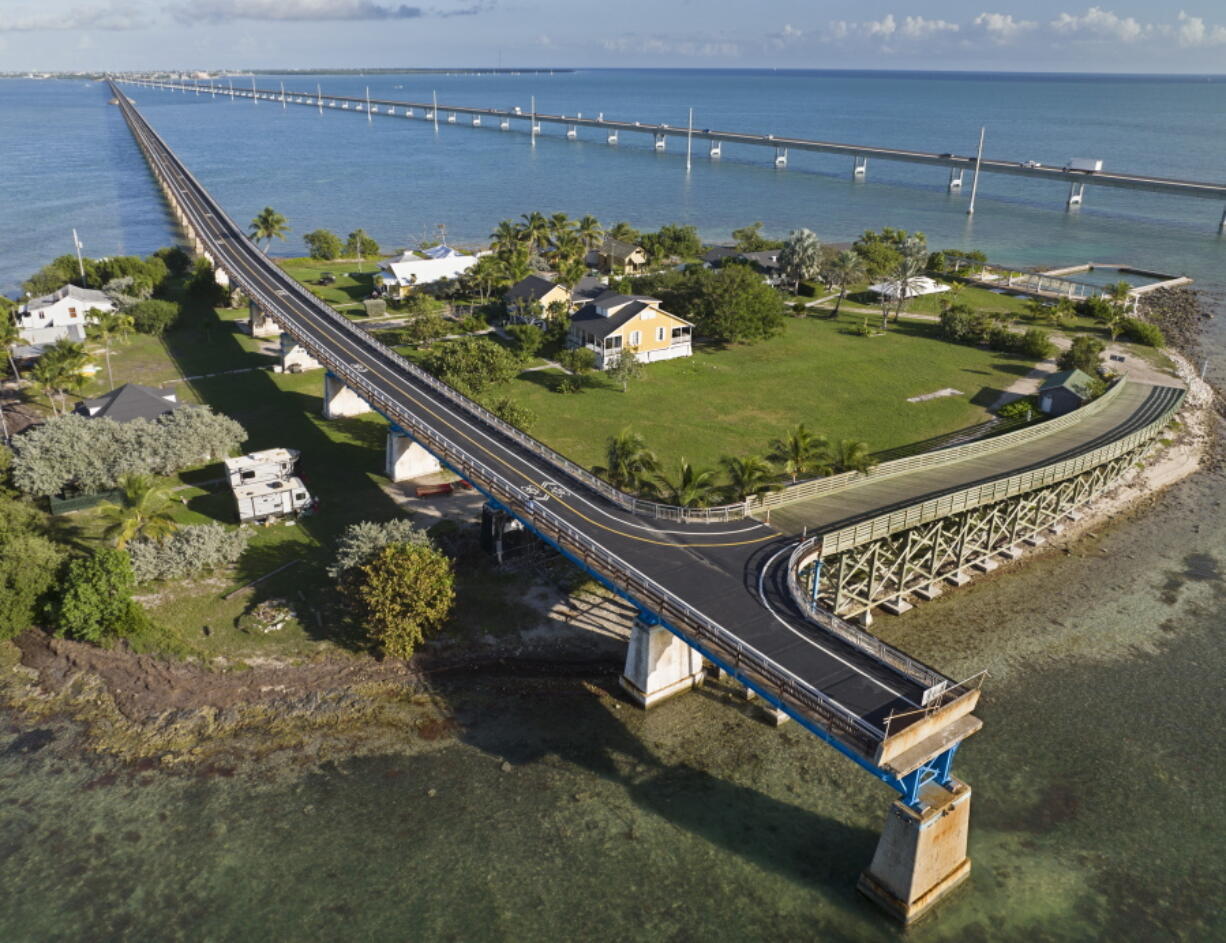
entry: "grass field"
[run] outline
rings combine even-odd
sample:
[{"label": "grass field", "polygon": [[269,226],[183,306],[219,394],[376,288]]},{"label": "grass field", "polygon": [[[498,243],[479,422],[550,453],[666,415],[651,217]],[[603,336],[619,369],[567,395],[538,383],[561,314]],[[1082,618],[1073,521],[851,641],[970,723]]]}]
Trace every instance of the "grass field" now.
[{"label": "grass field", "polygon": [[[627,393],[598,377],[596,387],[571,396],[552,392],[556,371],[526,372],[510,384],[510,395],[538,415],[533,434],[586,466],[603,462],[602,447],[609,436],[628,426],[642,434],[659,456],[670,462],[682,456],[701,465],[713,465],[723,456],[766,452],[770,441],[800,422],[834,440],[845,438],[865,439],[873,450],[891,448],[986,420],[986,407],[1005,388],[1034,365],[1029,361],[938,339],[936,325],[904,321],[882,336],[862,337],[851,332],[861,316],[845,314],[838,319],[788,319],[784,335],[755,345],[726,348],[698,347],[691,358],[648,365],[641,380],[631,383]],[[950,387],[963,394],[911,405],[906,399]]]},{"label": "grass field", "polygon": [[[308,258],[278,259],[278,264],[292,277],[306,286],[317,296],[331,304],[339,306],[357,303],[370,296],[374,288],[374,277],[378,270],[378,260],[363,260],[360,264],[355,260],[320,261]],[[337,279],[332,285],[322,286],[317,283],[324,272],[331,272]]]}]

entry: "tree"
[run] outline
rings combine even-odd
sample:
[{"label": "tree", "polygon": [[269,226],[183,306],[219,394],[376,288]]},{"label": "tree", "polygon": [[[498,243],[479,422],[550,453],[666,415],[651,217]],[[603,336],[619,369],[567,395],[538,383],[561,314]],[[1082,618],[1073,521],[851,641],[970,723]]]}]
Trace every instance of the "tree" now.
[{"label": "tree", "polygon": [[11,638],[33,626],[48,597],[57,584],[60,567],[64,557],[64,549],[47,537],[44,516],[29,504],[0,495],[0,639]]},{"label": "tree", "polygon": [[[66,411],[65,392],[80,389],[85,383],[85,371],[89,361],[88,354],[83,343],[72,341],[65,337],[48,346],[30,373],[31,377],[44,391],[50,402],[52,393],[58,394],[60,401],[59,413]],[[55,407],[52,401],[53,412]]]},{"label": "tree", "polygon": [[725,343],[737,343],[766,339],[782,331],[785,318],[784,300],[778,291],[763,282],[760,276],[750,267],[742,264],[730,264],[722,267],[710,276],[708,288],[698,299],[697,309],[692,311],[692,317],[701,333]]},{"label": "tree", "polygon": [[629,383],[642,377],[644,371],[643,364],[639,361],[637,347],[628,346],[623,348],[616,359],[606,372],[607,376],[616,384],[620,384],[623,393],[627,392]]},{"label": "tree", "polygon": [[927,247],[921,235],[908,235],[899,248],[899,260],[893,274],[897,288],[896,305],[893,320],[897,321],[913,286],[913,281],[924,273],[927,257]]},{"label": "tree", "polygon": [[670,478],[662,474],[655,475],[652,481],[655,493],[663,503],[684,507],[704,507],[710,505],[715,493],[715,471],[708,469],[697,469],[683,457],[679,460],[676,478]]},{"label": "tree", "polygon": [[577,378],[580,383],[585,382],[585,376],[595,368],[596,360],[595,352],[586,347],[564,349],[558,353],[557,360],[562,367]]},{"label": "tree", "polygon": [[523,234],[520,228],[511,220],[502,220],[490,235],[491,248],[496,255],[503,256],[519,248],[523,240]]},{"label": "tree", "polygon": [[641,240],[641,233],[626,221],[619,221],[609,230],[607,234],[610,238],[623,242],[631,244],[638,244]]},{"label": "tree", "polygon": [[583,243],[585,248],[589,251],[599,245],[604,236],[604,232],[597,218],[591,215],[585,215],[576,223],[576,231]]},{"label": "tree", "polygon": [[172,301],[155,299],[151,299],[134,304],[125,311],[132,320],[133,326],[141,333],[157,336],[161,336],[176,323],[181,313],[179,305]]},{"label": "tree", "polygon": [[804,424],[800,423],[788,432],[783,438],[775,440],[772,444],[771,458],[782,463],[785,471],[794,483],[801,476],[817,473],[827,473],[830,469],[829,443],[825,436],[809,431]]},{"label": "tree", "polygon": [[506,328],[507,333],[511,338],[517,355],[523,360],[530,360],[540,348],[544,340],[543,332],[536,325],[526,324],[513,324]]},{"label": "tree", "polygon": [[821,269],[821,243],[813,232],[807,229],[793,230],[778,254],[778,262],[783,275],[794,283],[794,292],[798,292],[800,282],[810,280],[817,277]]},{"label": "tree", "polygon": [[1035,360],[1045,360],[1053,354],[1055,349],[1046,332],[1038,328],[1031,327],[1022,334],[1018,342],[1018,351],[1023,354]]},{"label": "tree", "polygon": [[[865,262],[867,278],[874,279],[885,277],[897,268],[904,244],[910,235],[907,231],[885,227],[879,232],[867,229],[853,245],[853,249]],[[923,233],[914,233],[917,239],[924,241]]]},{"label": "tree", "polygon": [[510,381],[520,370],[521,365],[516,356],[504,347],[485,338],[464,337],[435,347],[426,363],[427,369],[452,387],[469,396],[475,396],[492,386]]},{"label": "tree", "polygon": [[867,443],[861,440],[849,439],[843,439],[838,442],[833,454],[833,471],[840,472],[856,471],[866,473],[879,462],[871,454]]},{"label": "tree", "polygon": [[131,597],[135,582],[130,561],[127,554],[120,550],[101,547],[88,556],[72,559],[67,564],[62,582],[62,593],[53,613],[56,634],[96,643],[107,637],[130,635],[140,624],[144,613]]},{"label": "tree", "polygon": [[550,236],[556,242],[561,237],[565,235],[574,233],[574,224],[565,212],[556,212],[550,216],[548,221]]},{"label": "tree", "polygon": [[737,249],[742,252],[755,252],[764,250],[771,247],[771,243],[760,234],[763,224],[760,220],[741,228],[733,230],[731,234]]},{"label": "tree", "polygon": [[499,258],[502,284],[515,284],[532,274],[530,251],[525,243],[516,249]]},{"label": "tree", "polygon": [[100,312],[92,308],[87,318],[86,333],[90,339],[103,344],[108,377],[109,388],[114,390],[114,382],[110,356],[112,339],[119,333],[121,319],[130,323],[134,322],[131,316],[117,312]]},{"label": "tree", "polygon": [[148,470],[160,475],[170,475],[184,468],[212,461],[218,461],[233,455],[248,436],[244,427],[235,420],[204,406],[183,406],[157,418],[153,423],[138,422],[126,424],[143,443],[140,447],[140,454],[147,463]]},{"label": "tree", "polygon": [[702,254],[703,246],[695,227],[691,225],[665,224],[656,233],[643,235],[639,243],[654,263],[670,259],[694,259]]},{"label": "tree", "polygon": [[460,277],[462,281],[478,293],[482,304],[485,304],[492,292],[498,287],[505,284],[506,269],[495,255],[484,255]]},{"label": "tree", "polygon": [[655,453],[648,449],[642,436],[627,427],[608,439],[606,445],[606,465],[593,467],[593,472],[607,479],[614,487],[627,491],[638,491],[648,484],[652,476],[658,471],[659,463]]},{"label": "tree", "polygon": [[537,419],[536,413],[516,402],[509,397],[503,396],[491,403],[487,407],[496,417],[525,432],[530,432]]},{"label": "tree", "polygon": [[383,549],[392,544],[415,546],[432,546],[431,541],[426,532],[417,528],[408,518],[396,518],[383,522],[364,521],[348,525],[338,539],[335,560],[328,569],[329,576],[340,581],[346,573],[353,572],[368,563]]},{"label": "tree", "polygon": [[107,504],[101,510],[103,520],[107,523],[106,534],[114,538],[116,548],[123,549],[128,542],[137,537],[162,538],[173,532],[177,526],[172,514],[172,502],[168,488],[150,476],[142,474],[127,474],[119,482],[123,495],[123,504]]},{"label": "tree", "polygon": [[267,253],[274,238],[284,240],[289,228],[286,218],[271,207],[265,207],[252,221],[250,225],[250,231],[254,241],[265,240],[264,252]]},{"label": "tree", "polygon": [[771,464],[761,456],[751,455],[744,458],[726,457],[720,460],[728,480],[727,493],[732,500],[746,501],[755,496],[777,490],[778,486],[774,480],[775,471]]},{"label": "tree", "polygon": [[349,234],[344,248],[347,258],[371,259],[377,257],[380,252],[379,244],[364,231],[361,227]]},{"label": "tree", "polygon": [[545,246],[550,237],[550,222],[539,212],[534,211],[530,214],[522,214],[523,222],[520,226],[520,239],[527,244],[530,252],[538,252]]},{"label": "tree", "polygon": [[304,235],[303,240],[309,251],[310,258],[318,260],[329,261],[340,258],[344,247],[339,235],[326,229],[318,229]]},{"label": "tree", "polygon": [[1093,378],[1097,376],[1105,346],[1099,339],[1086,335],[1079,335],[1073,339],[1071,346],[1058,357],[1057,364],[1061,370],[1079,369]]},{"label": "tree", "polygon": [[13,353],[14,348],[22,343],[22,338],[18,326],[11,318],[7,312],[0,312],[0,344],[5,350],[15,381],[20,384],[21,378]]},{"label": "tree", "polygon": [[409,658],[420,643],[445,622],[454,604],[454,571],[451,561],[432,546],[395,543],[382,548],[370,562],[361,567],[361,576],[353,584],[349,594],[370,637],[379,644],[384,653],[393,657]]},{"label": "tree", "polygon": [[139,537],[127,543],[126,548],[132,563],[134,578],[138,584],[158,580],[181,579],[196,573],[207,571],[236,562],[244,551],[251,536],[251,530],[244,528],[229,528],[217,523],[182,526],[164,538]]},{"label": "tree", "polygon": [[851,250],[846,250],[834,256],[827,262],[822,274],[827,283],[838,290],[838,296],[831,316],[837,316],[848,289],[851,285],[864,279],[867,271],[865,261],[861,255]]},{"label": "tree", "polygon": [[180,246],[176,245],[162,248],[154,252],[154,257],[160,259],[167,267],[169,273],[177,278],[185,275],[192,267],[192,257],[188,251]]},{"label": "tree", "polygon": [[1108,286],[1106,290],[1106,297],[1110,303],[1122,312],[1126,309],[1131,298],[1132,285],[1126,281],[1121,280]]},{"label": "tree", "polygon": [[[67,284],[81,282],[77,257],[71,254],[58,257],[46,265],[22,284],[23,291],[32,296],[41,296],[55,291]],[[81,287],[90,287],[95,284],[93,277],[95,263],[89,259],[83,259],[82,263],[85,269],[85,284]]]}]

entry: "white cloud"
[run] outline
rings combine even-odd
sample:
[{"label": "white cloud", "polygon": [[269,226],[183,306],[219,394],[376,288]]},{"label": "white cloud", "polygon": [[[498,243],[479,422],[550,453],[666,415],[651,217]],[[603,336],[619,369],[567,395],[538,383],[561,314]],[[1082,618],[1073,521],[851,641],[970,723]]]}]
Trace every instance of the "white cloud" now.
[{"label": "white cloud", "polygon": [[1083,15],[1062,13],[1049,24],[1053,32],[1075,38],[1097,40],[1114,40],[1128,43],[1136,41],[1153,32],[1154,26],[1141,24],[1134,17],[1121,17],[1113,12],[1097,7],[1089,7]]},{"label": "white cloud", "polygon": [[986,36],[991,42],[1001,45],[1011,44],[1036,28],[1038,24],[1032,21],[1014,19],[1013,15],[994,12],[983,12],[976,16],[971,23],[972,28]]},{"label": "white cloud", "polygon": [[1226,44],[1226,26],[1219,25],[1213,26],[1207,26],[1202,18],[1188,15],[1183,10],[1178,13],[1176,33],[1179,45],[1185,47],[1209,46]]},{"label": "white cloud", "polygon": [[79,5],[59,14],[21,12],[14,14],[0,14],[0,32],[18,32],[84,30],[96,30],[117,31],[141,29],[151,25],[151,12],[140,4],[128,2],[111,2],[102,4]]},{"label": "white cloud", "polygon": [[957,24],[940,19],[926,19],[921,16],[908,16],[904,19],[901,29],[901,34],[911,39],[922,39],[945,33],[957,33],[961,27]]}]

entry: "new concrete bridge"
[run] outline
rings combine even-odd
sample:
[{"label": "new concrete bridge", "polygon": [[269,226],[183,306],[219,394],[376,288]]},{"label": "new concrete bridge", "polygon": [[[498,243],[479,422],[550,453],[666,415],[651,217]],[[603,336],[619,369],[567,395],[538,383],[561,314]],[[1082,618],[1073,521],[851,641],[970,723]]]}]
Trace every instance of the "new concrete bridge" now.
[{"label": "new concrete bridge", "polygon": [[[972,713],[979,695],[977,678],[960,684],[837,616],[822,600],[820,569],[823,559],[964,513],[1000,513],[1010,502],[1099,477],[1046,504],[1049,512],[1012,527],[1011,538],[1038,534],[1109,482],[1152,441],[1178,404],[1180,392],[1118,386],[1080,421],[1053,421],[1060,435],[1039,435],[1029,430],[883,465],[870,476],[852,473],[803,484],[763,499],[712,509],[673,508],[625,495],[409,363],[313,296],[266,257],[166,145],[115,84],[111,85],[125,118],[197,253],[211,260],[220,281],[241,290],[251,301],[253,330],[270,321],[282,332],[284,350],[298,350],[325,368],[324,410],[330,416],[375,409],[390,421],[389,460],[422,448],[483,491],[495,516],[519,522],[638,607],[623,684],[644,707],[701,682],[707,660],[899,792],[872,866],[863,874],[861,888],[905,921],[919,915],[970,873],[965,854],[970,788],[952,776],[951,763],[961,742],[982,726]],[[992,541],[971,540],[980,563],[995,552]],[[948,561],[928,572],[930,583],[949,570]],[[766,522],[771,514],[788,525],[779,530]],[[899,596],[915,581],[904,573]]]},{"label": "new concrete bridge", "polygon": [[[446,115],[445,123],[456,124],[462,115],[473,125],[510,130],[513,122],[526,122],[534,140],[543,124],[562,126],[568,138],[576,139],[583,128],[615,145],[623,132],[650,135],[655,150],[665,150],[669,139],[685,141],[688,162],[694,141],[706,143],[710,159],[720,159],[724,143],[773,149],[775,167],[787,167],[789,151],[803,151],[852,157],[852,177],[865,179],[870,158],[948,169],[948,189],[961,191],[966,172],[976,176],[981,172],[1068,184],[1067,206],[1082,205],[1087,185],[1213,200],[1226,207],[1226,183],[1188,180],[1106,170],[1089,172],[1068,166],[1042,165],[1032,161],[1021,161],[855,144],[634,121],[541,113],[520,108],[504,109],[363,97],[341,96],[299,90],[259,89],[253,81],[250,89],[195,82],[159,80],[129,77],[121,80],[140,86],[197,94],[308,106],[319,109],[334,108],[390,117],[419,117],[438,126],[440,114]],[[1226,232],[1226,208],[1216,224],[1217,232]]]}]

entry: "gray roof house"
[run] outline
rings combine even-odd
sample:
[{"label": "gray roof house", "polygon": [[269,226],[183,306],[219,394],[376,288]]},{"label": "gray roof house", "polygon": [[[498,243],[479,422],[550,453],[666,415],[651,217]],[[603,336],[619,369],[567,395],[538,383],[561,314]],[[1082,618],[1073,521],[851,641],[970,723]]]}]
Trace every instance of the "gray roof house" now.
[{"label": "gray roof house", "polygon": [[153,420],[182,406],[178,401],[173,391],[128,383],[98,397],[79,402],[74,411],[79,414],[91,418],[108,418],[121,423],[126,423],[138,418]]},{"label": "gray roof house", "polygon": [[90,310],[109,312],[116,309],[114,302],[103,292],[69,284],[49,294],[26,301],[15,315],[15,320],[25,344],[35,347],[50,344],[64,338],[76,341],[84,340]]}]

